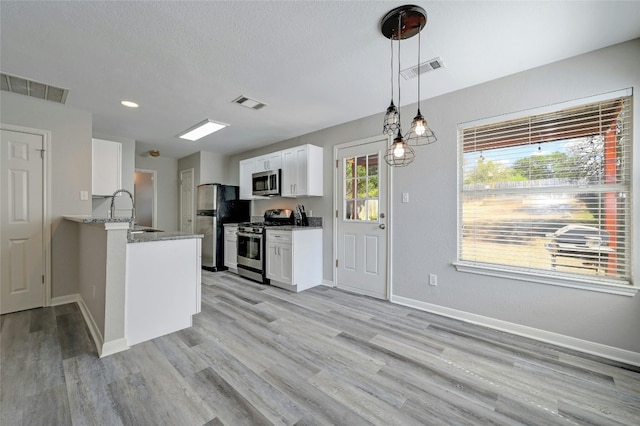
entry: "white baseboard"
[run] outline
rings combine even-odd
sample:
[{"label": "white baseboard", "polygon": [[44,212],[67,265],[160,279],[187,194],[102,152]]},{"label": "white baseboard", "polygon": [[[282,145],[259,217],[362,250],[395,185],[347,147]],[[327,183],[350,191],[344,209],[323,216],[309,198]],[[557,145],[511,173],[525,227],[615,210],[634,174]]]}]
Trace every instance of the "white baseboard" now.
[{"label": "white baseboard", "polygon": [[392,295],[390,301],[394,303],[479,325],[548,343],[598,356],[636,366],[640,366],[640,353],[626,350],[555,333],[496,319],[436,305],[399,296]]},{"label": "white baseboard", "polygon": [[78,294],[77,301],[85,321],[88,327],[98,352],[100,358],[129,349],[125,338],[118,339],[108,342],[104,342],[102,334],[84,301]]},{"label": "white baseboard", "polygon": [[52,298],[51,301],[50,306],[57,306],[70,303],[78,302],[80,299],[80,295],[78,294],[70,294],[72,295],[68,295],[56,297]]},{"label": "white baseboard", "polygon": [[321,285],[331,287],[335,287],[334,282],[329,280],[323,279]]},{"label": "white baseboard", "polygon": [[84,301],[79,295],[78,298],[78,304],[79,306],[85,321],[88,327],[95,344],[98,351],[99,356],[102,356],[103,339],[102,334],[99,329],[89,310]]},{"label": "white baseboard", "polygon": [[122,338],[108,342],[107,342],[102,346],[102,350],[100,354],[100,358],[110,355],[129,349],[126,338]]}]

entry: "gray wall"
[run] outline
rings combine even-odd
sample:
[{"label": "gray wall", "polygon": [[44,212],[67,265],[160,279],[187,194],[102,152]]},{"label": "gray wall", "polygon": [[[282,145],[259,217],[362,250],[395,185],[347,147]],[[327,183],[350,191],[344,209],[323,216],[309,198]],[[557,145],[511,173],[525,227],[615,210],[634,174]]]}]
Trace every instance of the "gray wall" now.
[{"label": "gray wall", "polygon": [[[393,294],[411,300],[417,305],[426,304],[493,319],[640,353],[640,295],[629,297],[473,274],[457,272],[451,263],[456,260],[457,208],[457,124],[634,87],[640,89],[640,39],[610,47],[421,102],[421,110],[440,139],[435,144],[417,149],[415,162],[406,168],[393,169],[391,226],[393,234],[392,282]],[[238,179],[238,160],[285,148],[308,143],[325,147],[324,197],[298,200],[275,199],[253,201],[252,214],[260,214],[269,207],[290,207],[301,201],[317,216],[323,216],[324,229],[323,274],[325,280],[333,281],[333,149],[334,145],[378,135],[383,117],[382,113],[232,157],[228,180]],[[635,170],[635,208],[634,223],[640,223],[640,205],[638,201],[639,173]],[[640,128],[640,107],[636,95],[634,111],[635,129]],[[427,286],[428,273],[438,274],[438,287]],[[416,105],[402,107],[404,118],[414,116]],[[400,204],[401,192],[409,192],[411,203]],[[636,256],[633,264],[637,285],[640,256]],[[636,169],[640,169],[640,156],[637,149],[633,156]],[[634,242],[640,242],[640,226],[634,230]],[[634,130],[634,137],[638,146],[640,131]]]},{"label": "gray wall", "polygon": [[[179,211],[177,207],[179,203],[178,166],[178,160],[173,158],[163,157],[153,157],[146,155],[137,155],[135,158],[135,168],[150,170],[155,170],[157,180],[156,184],[157,190],[157,207],[156,228],[168,231],[175,231],[179,229]],[[131,175],[133,178],[133,170]]]},{"label": "gray wall", "polygon": [[51,165],[50,175],[51,201],[51,277],[52,297],[64,296],[78,292],[78,279],[76,263],[78,254],[77,243],[78,234],[76,225],[61,218],[65,215],[90,215],[92,211],[91,201],[80,201],[79,192],[84,191],[91,193],[91,158],[92,118],[90,113],[73,109],[59,104],[3,91],[0,97],[0,121],[3,123],[51,131],[50,149],[48,153]]},{"label": "gray wall", "polygon": [[228,157],[220,154],[202,151],[200,153],[200,184],[213,183],[232,184],[227,182],[226,178],[228,174],[229,165]]}]

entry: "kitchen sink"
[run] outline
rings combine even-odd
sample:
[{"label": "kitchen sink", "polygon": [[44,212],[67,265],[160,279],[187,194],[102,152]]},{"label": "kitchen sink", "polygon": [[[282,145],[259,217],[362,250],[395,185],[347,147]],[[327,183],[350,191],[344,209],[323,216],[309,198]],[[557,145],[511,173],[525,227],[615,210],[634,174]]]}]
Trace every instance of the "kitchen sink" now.
[{"label": "kitchen sink", "polygon": [[163,232],[165,231],[156,229],[148,228],[139,228],[131,231],[129,232],[132,234],[136,234],[154,232]]}]

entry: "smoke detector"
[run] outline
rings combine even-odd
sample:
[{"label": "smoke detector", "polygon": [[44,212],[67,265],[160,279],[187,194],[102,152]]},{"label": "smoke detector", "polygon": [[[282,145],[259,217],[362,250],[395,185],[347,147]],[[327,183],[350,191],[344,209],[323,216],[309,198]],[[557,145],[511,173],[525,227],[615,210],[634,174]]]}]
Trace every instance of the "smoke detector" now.
[{"label": "smoke detector", "polygon": [[65,103],[68,93],[68,89],[59,88],[42,83],[23,78],[2,73],[0,74],[1,90],[24,95],[63,104]]},{"label": "smoke detector", "polygon": [[241,96],[233,100],[232,102],[251,109],[258,110],[268,105],[260,101],[241,95]]},{"label": "smoke detector", "polygon": [[400,74],[407,80],[414,78],[418,76],[418,68],[421,75],[424,73],[437,70],[444,67],[444,63],[440,57],[436,57],[420,64],[401,71]]}]

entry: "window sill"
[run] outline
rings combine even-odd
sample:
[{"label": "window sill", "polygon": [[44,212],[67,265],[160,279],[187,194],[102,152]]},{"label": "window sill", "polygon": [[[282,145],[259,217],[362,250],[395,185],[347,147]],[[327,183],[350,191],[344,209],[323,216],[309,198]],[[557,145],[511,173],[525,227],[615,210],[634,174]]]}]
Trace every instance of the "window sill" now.
[{"label": "window sill", "polygon": [[453,264],[457,271],[504,278],[522,281],[527,281],[542,284],[573,288],[584,290],[631,297],[635,296],[640,289],[638,286],[620,284],[612,282],[603,282],[587,281],[588,277],[585,279],[579,279],[571,277],[554,276],[520,270],[513,268],[502,267],[489,265],[481,265],[465,262],[454,262]]}]

